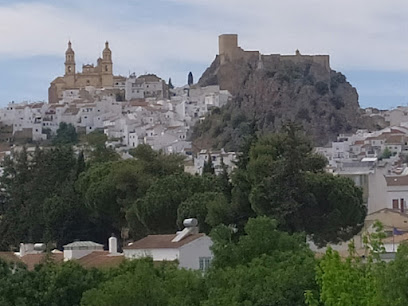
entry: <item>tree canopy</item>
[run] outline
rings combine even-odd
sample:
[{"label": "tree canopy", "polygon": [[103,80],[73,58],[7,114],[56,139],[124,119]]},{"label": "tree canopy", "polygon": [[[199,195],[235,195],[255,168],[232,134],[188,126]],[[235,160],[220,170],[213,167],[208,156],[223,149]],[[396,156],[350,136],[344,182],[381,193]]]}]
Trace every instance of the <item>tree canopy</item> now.
[{"label": "tree canopy", "polygon": [[58,129],[57,130],[56,135],[53,140],[53,144],[56,145],[69,145],[77,143],[78,139],[78,136],[75,128],[72,124],[63,122],[61,122]]}]

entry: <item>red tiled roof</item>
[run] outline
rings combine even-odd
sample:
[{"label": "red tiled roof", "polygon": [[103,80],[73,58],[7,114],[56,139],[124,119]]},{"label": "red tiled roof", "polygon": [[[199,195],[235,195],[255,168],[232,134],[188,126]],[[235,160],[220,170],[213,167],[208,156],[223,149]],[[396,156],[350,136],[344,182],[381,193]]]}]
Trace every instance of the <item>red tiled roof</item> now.
[{"label": "red tiled roof", "polygon": [[78,259],[77,262],[81,265],[86,268],[96,268],[115,267],[122,263],[125,259],[126,258],[122,255],[109,256],[111,254],[107,251],[95,251],[85,256]]},{"label": "red tiled roof", "polygon": [[389,144],[403,144],[406,138],[404,135],[392,135],[394,136],[390,136],[386,138],[386,143]]},{"label": "red tiled roof", "polygon": [[408,175],[404,175],[406,176],[391,176],[385,177],[387,185],[388,186],[408,186]]},{"label": "red tiled roof", "polygon": [[14,252],[0,252],[0,259],[5,261],[8,262],[21,262],[20,258],[17,256],[16,256]]},{"label": "red tiled roof", "polygon": [[26,265],[28,270],[33,270],[35,266],[46,261],[47,258],[56,263],[62,262],[63,260],[63,255],[62,253],[52,254],[40,253],[42,254],[28,254],[20,258],[21,262],[22,262]]},{"label": "red tiled roof", "polygon": [[154,249],[159,248],[157,249],[164,248],[178,248],[193,241],[206,235],[202,233],[194,234],[190,235],[178,242],[171,242],[176,236],[176,234],[166,235],[149,235],[142,239],[135,242],[131,245],[124,247],[124,249]]}]

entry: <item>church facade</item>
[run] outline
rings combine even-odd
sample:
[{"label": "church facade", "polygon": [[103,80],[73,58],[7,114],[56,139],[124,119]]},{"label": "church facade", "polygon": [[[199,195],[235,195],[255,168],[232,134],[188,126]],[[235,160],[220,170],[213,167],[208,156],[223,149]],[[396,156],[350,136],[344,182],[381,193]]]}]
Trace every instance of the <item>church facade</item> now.
[{"label": "church facade", "polygon": [[113,70],[112,53],[109,47],[109,43],[105,42],[105,47],[102,53],[102,58],[98,58],[96,66],[93,64],[87,64],[82,66],[82,72],[77,72],[76,70],[75,53],[69,40],[68,44],[68,48],[65,53],[65,75],[58,77],[51,82],[48,92],[48,99],[50,104],[57,103],[62,99],[64,90],[85,88],[87,86],[92,86],[96,88],[105,88],[107,89],[114,88],[115,81],[119,78],[124,78],[122,77],[113,75]]}]

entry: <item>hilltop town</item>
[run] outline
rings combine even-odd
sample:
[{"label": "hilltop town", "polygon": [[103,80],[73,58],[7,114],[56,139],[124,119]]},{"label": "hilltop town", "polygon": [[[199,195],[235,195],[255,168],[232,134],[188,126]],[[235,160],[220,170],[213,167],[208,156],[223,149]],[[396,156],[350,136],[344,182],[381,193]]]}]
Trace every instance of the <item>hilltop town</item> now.
[{"label": "hilltop town", "polygon": [[[55,297],[44,288],[68,288],[60,279],[75,279],[79,284],[70,304],[94,305],[104,300],[110,306],[122,299],[122,287],[130,290],[121,303],[131,305],[144,299],[158,305],[202,305],[228,305],[233,298],[239,306],[253,290],[248,284],[256,283],[261,291],[249,300],[257,301],[264,293],[264,288],[272,289],[259,304],[275,299],[276,291],[283,297],[282,305],[300,305],[313,298],[321,283],[316,268],[323,270],[327,261],[349,270],[357,269],[352,263],[385,263],[380,268],[393,269],[392,259],[398,264],[401,256],[396,250],[408,240],[408,108],[401,107],[392,110],[360,109],[356,90],[341,73],[331,69],[329,55],[304,55],[297,49],[293,55],[264,54],[239,48],[237,34],[223,34],[218,37],[219,51],[213,62],[195,84],[190,71],[185,86],[176,87],[154,74],[115,76],[111,47],[107,41],[96,64],[84,64],[78,72],[73,43],[69,41],[65,56],[65,73],[50,82],[47,102],[11,103],[0,109],[0,157],[2,161],[0,183],[0,260],[6,276],[0,276],[0,305],[5,291],[11,306],[16,301],[30,301],[33,291],[41,301],[38,305],[58,304],[55,300],[70,300],[70,290]],[[13,293],[21,276],[41,281],[24,283],[22,295]],[[160,289],[157,293],[144,296],[144,285]],[[235,297],[230,296],[231,288],[240,287]],[[386,283],[368,279],[376,285]],[[132,292],[143,292],[135,298]]]}]

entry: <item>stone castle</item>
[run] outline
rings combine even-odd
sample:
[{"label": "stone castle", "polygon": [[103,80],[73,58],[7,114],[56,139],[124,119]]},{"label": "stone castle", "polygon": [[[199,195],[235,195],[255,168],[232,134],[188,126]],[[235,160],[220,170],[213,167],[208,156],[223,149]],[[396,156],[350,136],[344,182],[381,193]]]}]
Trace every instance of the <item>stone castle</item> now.
[{"label": "stone castle", "polygon": [[220,64],[222,65],[228,62],[239,60],[257,60],[259,61],[258,65],[262,65],[262,63],[274,64],[276,67],[280,62],[289,61],[296,63],[302,63],[306,62],[315,63],[323,66],[329,73],[330,69],[330,64],[329,55],[301,55],[298,49],[294,55],[284,55],[276,54],[264,55],[257,51],[246,51],[238,46],[238,34],[223,34],[219,36],[219,52]]},{"label": "stone castle", "polygon": [[65,73],[63,77],[58,77],[52,81],[48,91],[49,103],[57,103],[63,96],[63,91],[69,89],[81,89],[90,86],[97,88],[104,88],[109,89],[114,88],[114,84],[118,84],[118,81],[122,81],[123,77],[113,75],[112,51],[110,50],[108,41],[105,43],[105,47],[102,53],[102,58],[98,58],[96,67],[92,64],[87,64],[82,66],[82,72],[76,72],[75,53],[72,47],[70,40],[68,43],[68,48],[65,53]]}]

